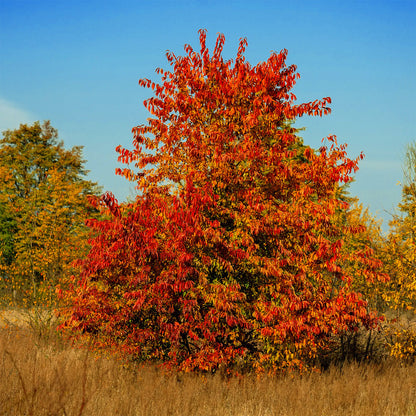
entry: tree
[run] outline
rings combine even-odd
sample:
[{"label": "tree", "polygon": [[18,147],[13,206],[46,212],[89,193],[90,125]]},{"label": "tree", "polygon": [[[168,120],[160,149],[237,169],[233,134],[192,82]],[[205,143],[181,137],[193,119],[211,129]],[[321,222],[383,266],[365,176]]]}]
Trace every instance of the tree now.
[{"label": "tree", "polygon": [[14,236],[17,230],[16,227],[16,222],[11,213],[7,211],[6,204],[2,203],[0,206],[0,251],[2,255],[2,263],[6,266],[10,266],[13,260],[14,256]]},{"label": "tree", "polygon": [[384,295],[384,299],[391,308],[398,311],[409,310],[414,310],[416,306],[416,143],[412,143],[407,146],[404,167],[404,179],[402,189],[402,200],[398,207],[401,214],[394,215],[390,224],[390,232],[386,243],[385,250],[386,265],[391,276],[391,280],[386,288]]},{"label": "tree", "polygon": [[181,370],[213,371],[222,368],[255,368],[259,371],[276,371],[313,365],[318,349],[323,348],[332,334],[354,330],[360,325],[375,326],[378,318],[367,311],[365,300],[352,287],[355,278],[341,269],[346,260],[361,264],[366,280],[378,279],[379,262],[370,258],[368,251],[343,252],[343,237],[347,227],[335,218],[336,210],[345,210],[348,204],[337,197],[339,185],[350,181],[359,159],[348,159],[345,145],[338,146],[334,135],[327,138],[328,144],[316,151],[303,143],[292,124],[299,116],[329,114],[330,98],[299,104],[291,91],[298,76],[295,65],[286,66],[287,50],[272,54],[268,60],[253,67],[243,58],[247,41],[241,39],[235,61],[222,59],[224,36],[219,34],[212,57],[206,46],[206,31],[200,31],[200,53],[185,45],[186,56],[180,57],[166,53],[173,72],[157,69],[161,82],[155,83],[147,79],[139,81],[140,85],[151,88],[155,95],[143,103],[152,115],[147,124],[133,128],[133,151],[118,146],[119,160],[129,165],[117,173],[137,183],[138,197],[131,204],[119,205],[110,193],[95,202],[107,212],[108,220],[88,222],[96,234],[89,256],[82,262],[80,276],[74,277],[72,286],[61,294],[70,306],[63,315],[62,329],[98,348],[109,348],[135,359],[159,361]]},{"label": "tree", "polygon": [[[344,227],[343,244],[344,257],[345,261],[341,267],[350,275],[354,276],[353,288],[362,295],[367,302],[370,308],[379,311],[384,311],[385,305],[382,296],[386,283],[389,279],[388,273],[381,272],[377,275],[377,279],[368,279],[365,268],[362,268],[362,257],[366,258],[369,263],[378,262],[384,272],[385,238],[381,229],[381,221],[377,219],[370,213],[369,208],[365,208],[358,198],[350,196],[347,188],[344,185],[339,191],[338,197],[342,200],[348,202],[348,209],[339,210],[336,214],[336,220]],[[361,252],[363,255],[358,263],[353,255],[350,259],[348,254]]]},{"label": "tree", "polygon": [[86,196],[97,193],[97,186],[84,178],[85,172],[81,147],[75,147],[70,150],[65,150],[62,142],[57,141],[57,132],[47,121],[42,125],[37,121],[31,126],[21,124],[19,129],[5,131],[0,142],[0,202],[1,230],[0,234],[2,283],[3,290],[12,295],[13,301],[24,300],[33,303],[40,295],[39,290],[49,287],[48,294],[54,292],[53,287],[63,275],[70,273],[72,261],[86,253],[88,229],[84,225],[85,219],[93,213]]}]

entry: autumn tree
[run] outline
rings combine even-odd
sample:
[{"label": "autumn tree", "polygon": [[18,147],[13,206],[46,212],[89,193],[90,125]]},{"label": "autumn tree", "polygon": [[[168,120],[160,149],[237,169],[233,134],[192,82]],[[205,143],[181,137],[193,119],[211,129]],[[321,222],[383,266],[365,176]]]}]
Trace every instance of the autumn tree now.
[{"label": "autumn tree", "polygon": [[276,371],[313,366],[318,349],[323,349],[333,334],[356,330],[359,325],[370,327],[377,324],[377,318],[367,310],[367,302],[353,289],[354,275],[342,267],[346,261],[361,265],[361,273],[368,281],[382,279],[379,269],[380,263],[365,250],[346,252],[343,248],[344,235],[355,231],[336,219],[336,211],[347,209],[348,203],[338,197],[339,186],[349,182],[361,156],[354,160],[348,158],[345,145],[338,146],[335,136],[330,136],[318,151],[304,144],[293,127],[294,120],[302,116],[321,116],[329,113],[330,98],[297,104],[292,89],[298,76],[295,65],[286,66],[287,50],[272,54],[268,60],[252,67],[245,59],[246,39],[241,39],[235,60],[223,60],[224,36],[219,34],[212,56],[206,45],[206,31],[200,31],[200,51],[185,45],[186,56],[166,55],[172,71],[156,69],[161,78],[159,83],[146,79],[140,80],[140,85],[153,90],[154,96],[143,102],[151,115],[146,124],[133,128],[133,150],[117,147],[119,160],[128,166],[116,172],[137,184],[138,196],[133,203],[120,206],[110,193],[95,201],[109,216],[108,220],[88,222],[96,234],[79,276],[74,276],[71,288],[60,293],[70,306],[63,315],[62,329],[98,348],[112,349],[133,359],[157,361],[181,370],[213,371],[222,368],[254,368],[258,371]]},{"label": "autumn tree", "polygon": [[[382,231],[381,224],[381,220],[372,215],[368,207],[364,207],[357,197],[353,197],[349,194],[348,187],[343,186],[338,192],[338,197],[342,200],[348,203],[348,208],[336,211],[335,221],[342,225],[344,229],[343,241],[344,261],[342,268],[354,277],[353,288],[362,295],[367,302],[370,308],[382,312],[385,308],[385,303],[382,294],[389,277],[385,270],[383,261],[385,253],[385,237]],[[383,266],[384,274],[380,269],[379,278],[375,280],[367,278],[366,269],[362,269],[362,260],[357,262],[355,256],[349,256],[357,252],[361,252],[364,257],[370,259],[371,263],[376,258]]]},{"label": "autumn tree", "polygon": [[13,301],[25,300],[31,303],[40,296],[40,289],[44,290],[49,287],[48,292],[50,296],[54,293],[54,286],[61,276],[70,273],[72,261],[86,253],[88,231],[84,224],[86,218],[91,215],[92,209],[87,200],[88,195],[96,193],[96,185],[85,179],[85,170],[81,147],[75,147],[70,150],[65,149],[62,142],[58,142],[57,132],[47,121],[42,125],[37,122],[30,126],[22,124],[19,129],[5,131],[0,142],[0,214],[1,218],[0,239],[0,254],[1,280],[3,295],[11,297]]},{"label": "autumn tree", "polygon": [[7,205],[4,203],[0,203],[0,250],[2,257],[2,264],[6,266],[10,266],[13,260],[14,256],[14,237],[17,230],[15,218],[13,217],[12,213],[7,210]]},{"label": "autumn tree", "polygon": [[415,310],[416,306],[416,143],[412,143],[407,146],[404,164],[404,177],[402,187],[402,199],[398,206],[399,212],[393,215],[390,225],[390,230],[385,248],[385,258],[391,279],[384,293],[384,298],[388,305],[399,312],[405,310]]}]

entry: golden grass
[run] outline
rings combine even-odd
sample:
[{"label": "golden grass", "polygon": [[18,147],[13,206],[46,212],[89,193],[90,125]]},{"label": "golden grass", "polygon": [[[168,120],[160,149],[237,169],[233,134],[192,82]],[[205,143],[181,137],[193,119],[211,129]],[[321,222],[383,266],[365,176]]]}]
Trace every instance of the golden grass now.
[{"label": "golden grass", "polygon": [[345,366],[343,370],[332,369],[322,374],[303,376],[264,378],[247,377],[240,379],[225,380],[218,376],[181,376],[167,375],[153,367],[140,367],[134,371],[126,369],[114,359],[95,356],[63,344],[58,337],[40,337],[29,327],[8,326],[0,329],[0,415],[69,416],[93,415],[100,416],[157,416],[161,415],[252,416],[280,415],[297,416],[343,415],[388,416],[416,415],[416,365],[405,367],[393,364],[381,366],[359,366],[355,364]]}]

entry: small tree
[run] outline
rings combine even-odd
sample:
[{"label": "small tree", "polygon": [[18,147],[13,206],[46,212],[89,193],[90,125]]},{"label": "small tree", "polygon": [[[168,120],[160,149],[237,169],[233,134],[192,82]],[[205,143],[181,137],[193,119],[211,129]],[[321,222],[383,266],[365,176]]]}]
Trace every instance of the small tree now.
[{"label": "small tree", "polygon": [[[336,219],[343,224],[345,230],[343,238],[343,247],[345,262],[341,267],[350,275],[354,276],[353,287],[355,291],[360,293],[367,302],[369,307],[382,313],[386,307],[382,294],[386,287],[386,283],[389,279],[388,274],[380,272],[376,279],[368,279],[367,273],[367,269],[362,267],[362,261],[365,257],[371,264],[376,258],[381,264],[385,255],[385,238],[381,229],[381,220],[376,219],[370,212],[368,208],[364,208],[357,198],[353,198],[343,194],[342,199],[348,200],[349,205],[348,209],[339,211]],[[354,255],[350,257],[350,253],[362,252],[361,260],[357,262]]]},{"label": "small tree", "polygon": [[38,121],[31,126],[21,125],[19,129],[5,131],[0,142],[0,214],[2,218],[0,247],[1,253],[0,264],[3,295],[11,301],[23,301],[30,304],[43,299],[41,293],[46,290],[49,299],[53,298],[58,280],[66,274],[70,274],[72,261],[86,254],[88,230],[84,223],[86,218],[92,215],[92,209],[87,200],[87,196],[96,192],[96,185],[84,179],[85,170],[80,147],[65,150],[62,143],[57,141],[57,132],[47,121],[42,125]]},{"label": "small tree", "polygon": [[389,306],[399,312],[405,310],[415,310],[416,306],[416,143],[412,143],[407,146],[404,167],[404,180],[402,188],[402,200],[398,207],[401,214],[394,215],[390,225],[390,231],[385,248],[386,265],[391,276],[391,280],[386,288],[384,295],[385,300]]},{"label": "small tree", "polygon": [[118,147],[119,160],[130,165],[117,173],[137,183],[138,195],[133,203],[120,206],[110,193],[98,201],[110,216],[107,220],[89,222],[97,234],[79,276],[62,296],[70,303],[62,328],[76,336],[87,337],[96,348],[111,348],[139,360],[161,361],[178,369],[211,371],[221,368],[247,367],[270,371],[313,365],[317,350],[324,347],[333,334],[354,330],[360,325],[376,325],[377,319],[367,311],[367,304],[353,288],[354,277],[341,267],[348,260],[361,264],[365,279],[377,279],[379,263],[365,251],[344,252],[343,236],[355,230],[336,220],[335,214],[349,205],[337,197],[339,185],[348,182],[359,161],[347,158],[345,146],[338,146],[334,136],[328,137],[329,147],[323,146],[317,151],[303,144],[292,125],[295,119],[304,115],[323,115],[329,113],[330,98],[299,104],[291,91],[298,76],[295,66],[285,66],[287,50],[272,54],[267,61],[252,66],[243,58],[247,40],[241,39],[235,61],[223,61],[224,35],[219,35],[212,56],[206,48],[206,31],[200,31],[200,52],[185,45],[186,57],[166,53],[173,72],[156,69],[161,76],[160,85],[144,78],[139,85],[153,89],[155,95],[144,103],[152,116],[146,124],[134,128],[134,150]]}]

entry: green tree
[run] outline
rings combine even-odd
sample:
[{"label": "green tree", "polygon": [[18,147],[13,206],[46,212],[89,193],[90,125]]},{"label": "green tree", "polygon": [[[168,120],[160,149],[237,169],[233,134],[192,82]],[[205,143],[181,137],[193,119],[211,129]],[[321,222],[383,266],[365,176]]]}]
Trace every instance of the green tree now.
[{"label": "green tree", "polygon": [[8,266],[11,264],[14,256],[14,236],[17,230],[16,227],[16,221],[8,210],[6,204],[2,203],[0,205],[0,251],[2,258],[2,263]]},{"label": "green tree", "polygon": [[64,275],[70,273],[70,266],[74,259],[81,257],[87,252],[87,230],[84,224],[86,218],[93,213],[87,197],[98,192],[97,185],[85,179],[86,172],[82,155],[82,147],[78,146],[66,151],[62,142],[58,140],[58,132],[47,122],[41,124],[37,122],[32,125],[20,125],[19,129],[5,131],[0,142],[0,260],[3,294],[11,297],[13,301],[23,300],[32,302],[39,299],[45,289],[50,295],[56,282]]}]

